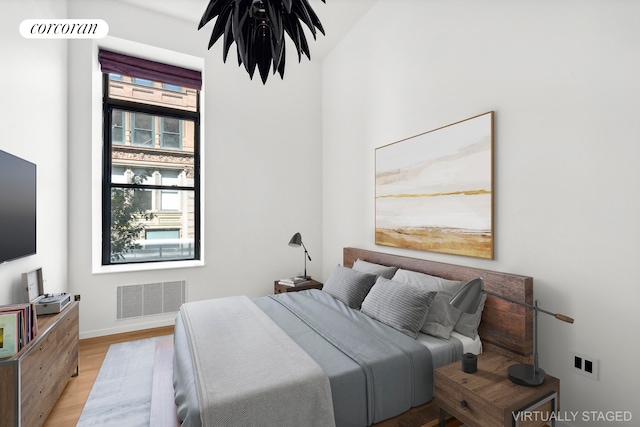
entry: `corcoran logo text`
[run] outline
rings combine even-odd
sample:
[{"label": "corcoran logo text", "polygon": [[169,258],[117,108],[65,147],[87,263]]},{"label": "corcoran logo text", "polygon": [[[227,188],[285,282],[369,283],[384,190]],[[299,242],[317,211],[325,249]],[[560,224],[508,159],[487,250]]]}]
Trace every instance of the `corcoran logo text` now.
[{"label": "corcoran logo text", "polygon": [[65,39],[97,39],[105,37],[108,33],[109,27],[105,21],[100,19],[25,19],[20,25],[19,30],[21,35],[26,38]]}]

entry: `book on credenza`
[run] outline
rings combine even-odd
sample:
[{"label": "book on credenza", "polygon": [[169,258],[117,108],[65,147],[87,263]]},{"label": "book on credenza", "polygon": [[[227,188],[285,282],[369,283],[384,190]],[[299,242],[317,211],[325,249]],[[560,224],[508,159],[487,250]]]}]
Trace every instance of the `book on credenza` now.
[{"label": "book on credenza", "polygon": [[21,303],[17,304],[5,305],[0,306],[0,316],[9,313],[17,313],[17,325],[18,331],[17,335],[18,343],[18,351],[32,340],[38,334],[37,319],[35,309],[31,303]]},{"label": "book on credenza", "polygon": [[19,320],[20,312],[6,312],[4,313],[0,313],[0,359],[14,356],[19,350]]},{"label": "book on credenza", "polygon": [[310,281],[309,280],[305,278],[301,277],[291,277],[293,278],[280,279],[278,283],[283,285],[290,286],[298,286],[306,284]]}]

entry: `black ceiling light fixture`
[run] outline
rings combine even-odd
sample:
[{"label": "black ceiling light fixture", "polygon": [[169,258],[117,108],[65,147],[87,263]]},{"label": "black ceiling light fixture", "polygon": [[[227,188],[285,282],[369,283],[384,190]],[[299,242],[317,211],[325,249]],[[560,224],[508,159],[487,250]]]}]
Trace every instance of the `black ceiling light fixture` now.
[{"label": "black ceiling light fixture", "polygon": [[273,67],[273,73],[278,72],[283,79],[285,63],[285,32],[295,45],[300,63],[303,52],[310,59],[309,47],[301,23],[305,24],[316,39],[316,29],[324,35],[324,30],[317,16],[309,4],[308,0],[210,0],[197,29],[204,27],[208,22],[217,17],[208,46],[209,50],[223,35],[223,60],[226,64],[227,55],[233,42],[236,43],[238,61],[239,65],[243,65],[252,79],[257,65],[263,84],[267,81],[270,68]]}]

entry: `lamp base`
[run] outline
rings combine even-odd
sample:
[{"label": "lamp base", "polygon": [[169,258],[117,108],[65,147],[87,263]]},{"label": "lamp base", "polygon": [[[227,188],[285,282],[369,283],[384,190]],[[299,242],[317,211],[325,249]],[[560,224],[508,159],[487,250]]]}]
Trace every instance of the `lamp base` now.
[{"label": "lamp base", "polygon": [[531,387],[538,386],[544,383],[546,374],[544,370],[539,367],[537,374],[533,365],[525,364],[515,364],[508,367],[508,376],[511,381],[517,384]]}]

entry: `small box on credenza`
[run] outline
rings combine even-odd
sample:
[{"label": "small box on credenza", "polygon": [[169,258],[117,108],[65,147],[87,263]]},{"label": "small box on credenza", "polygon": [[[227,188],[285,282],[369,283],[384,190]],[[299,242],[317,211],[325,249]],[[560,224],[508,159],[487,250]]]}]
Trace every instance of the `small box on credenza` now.
[{"label": "small box on credenza", "polygon": [[65,293],[59,294],[44,294],[43,287],[43,281],[42,268],[26,273],[22,273],[22,282],[25,302],[33,303],[35,307],[37,315],[52,314],[60,313],[71,301],[71,296]]}]

